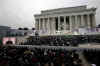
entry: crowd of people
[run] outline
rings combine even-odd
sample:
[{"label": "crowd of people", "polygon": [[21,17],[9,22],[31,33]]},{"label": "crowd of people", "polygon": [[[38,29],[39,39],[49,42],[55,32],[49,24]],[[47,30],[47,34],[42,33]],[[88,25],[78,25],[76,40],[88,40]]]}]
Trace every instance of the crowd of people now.
[{"label": "crowd of people", "polygon": [[100,36],[98,35],[99,36],[93,35],[75,35],[77,36],[73,35],[71,36],[31,36],[26,40],[28,41],[23,44],[28,45],[43,45],[56,46],[78,46],[79,44],[92,43],[100,43]]},{"label": "crowd of people", "polygon": [[65,36],[41,36],[43,37],[37,36],[32,36],[30,37],[29,37],[26,43],[23,44],[28,45],[43,45],[56,46],[77,46],[78,45],[78,41],[75,39],[78,39],[74,37],[72,38],[68,38]]},{"label": "crowd of people", "polygon": [[100,66],[100,61],[99,63],[100,59],[100,51],[94,50],[90,51],[84,51],[83,53],[87,61],[91,64],[95,64],[96,66]]},{"label": "crowd of people", "polygon": [[96,66],[100,66],[100,62],[99,64],[100,58],[100,51],[94,50],[86,50],[84,49],[83,51],[73,50],[69,50],[55,49],[51,49],[39,48],[35,48],[31,49],[26,47],[18,48],[20,47],[10,46],[0,46],[0,66],[84,66],[83,61],[82,57],[81,59],[80,57],[80,53],[78,52],[81,52],[84,57],[85,60],[92,66],[92,64],[95,64]]},{"label": "crowd of people", "polygon": [[[77,50],[55,49],[37,48],[37,47],[32,48],[24,47],[20,48],[22,47],[10,46],[0,46],[0,66],[84,66],[82,62],[83,62],[83,60],[80,56]],[[100,38],[99,34],[98,36],[85,35],[86,36],[82,35],[78,35],[78,36],[50,36],[30,36],[27,40],[27,42],[21,44],[26,45],[40,45],[38,46],[42,45],[47,46],[45,45],[54,46],[78,46],[78,44],[91,43],[100,43],[100,39],[99,36]],[[90,64],[94,64],[98,66],[100,66],[99,59],[100,51],[94,50],[93,51],[83,50],[82,52],[84,56],[84,57],[88,62]]]},{"label": "crowd of people", "polygon": [[35,48],[31,49],[25,48],[19,48],[7,46],[5,47],[0,47],[0,66],[82,66],[82,61],[79,57],[79,55],[75,50],[71,51],[64,50],[58,49],[60,50],[45,49]]}]

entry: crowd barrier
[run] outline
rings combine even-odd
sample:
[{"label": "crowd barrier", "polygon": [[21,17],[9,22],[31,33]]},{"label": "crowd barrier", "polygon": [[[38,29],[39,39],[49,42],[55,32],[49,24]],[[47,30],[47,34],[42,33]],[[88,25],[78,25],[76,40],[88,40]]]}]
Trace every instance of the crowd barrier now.
[{"label": "crowd barrier", "polygon": [[91,50],[100,51],[100,48],[96,47],[77,47],[65,46],[48,46],[40,45],[42,46],[38,45],[40,46],[34,45],[8,45],[8,46],[20,48],[27,48],[31,49],[38,48],[43,49],[47,49],[60,50],[60,49],[63,50],[70,50],[68,51],[73,50],[81,51],[86,50],[88,50],[86,51]]}]

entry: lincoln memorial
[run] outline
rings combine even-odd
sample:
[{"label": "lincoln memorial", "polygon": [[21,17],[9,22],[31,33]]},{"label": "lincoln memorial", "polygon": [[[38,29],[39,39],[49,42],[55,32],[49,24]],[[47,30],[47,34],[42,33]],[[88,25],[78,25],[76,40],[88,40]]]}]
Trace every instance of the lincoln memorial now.
[{"label": "lincoln memorial", "polygon": [[78,7],[73,7],[63,8],[53,9],[49,10],[41,11],[41,14],[36,14],[34,15],[35,19],[35,27],[37,31],[38,31],[40,35],[55,35],[61,33],[59,34],[64,34],[71,33],[75,31],[79,32],[77,31],[81,28],[84,28],[91,29],[96,27],[96,19],[95,21],[96,8],[87,8],[87,6],[76,6]]}]

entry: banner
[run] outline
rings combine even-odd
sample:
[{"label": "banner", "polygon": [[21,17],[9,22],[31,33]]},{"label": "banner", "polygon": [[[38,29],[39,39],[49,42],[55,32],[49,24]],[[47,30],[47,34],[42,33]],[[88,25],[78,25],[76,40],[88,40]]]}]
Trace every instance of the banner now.
[{"label": "banner", "polygon": [[79,33],[83,35],[87,33],[89,31],[87,29],[83,28],[79,28]]}]

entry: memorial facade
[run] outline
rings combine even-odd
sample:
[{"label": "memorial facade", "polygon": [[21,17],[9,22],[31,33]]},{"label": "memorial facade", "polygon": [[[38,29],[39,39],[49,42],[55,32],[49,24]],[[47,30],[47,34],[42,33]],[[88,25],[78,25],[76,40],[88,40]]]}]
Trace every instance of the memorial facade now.
[{"label": "memorial facade", "polygon": [[73,31],[77,31],[77,33],[79,28],[84,28],[91,29],[96,27],[96,19],[95,21],[96,8],[88,8],[85,6],[76,6],[78,7],[73,7],[63,8],[53,9],[49,10],[41,11],[41,14],[38,14],[34,15],[35,19],[35,27],[37,31],[39,31],[40,34],[55,35],[59,32],[62,32],[59,34],[69,33],[67,32],[72,33]]}]

